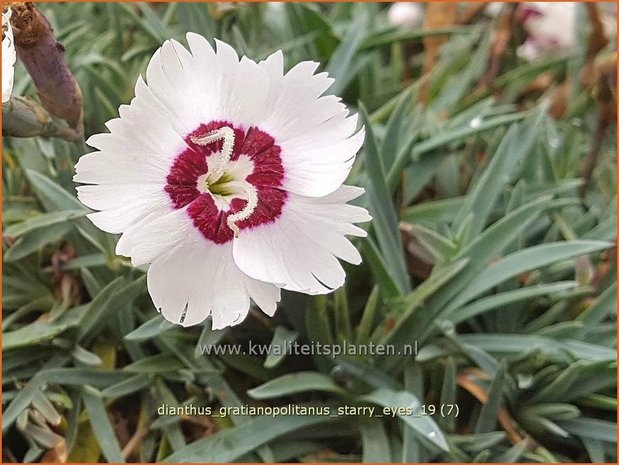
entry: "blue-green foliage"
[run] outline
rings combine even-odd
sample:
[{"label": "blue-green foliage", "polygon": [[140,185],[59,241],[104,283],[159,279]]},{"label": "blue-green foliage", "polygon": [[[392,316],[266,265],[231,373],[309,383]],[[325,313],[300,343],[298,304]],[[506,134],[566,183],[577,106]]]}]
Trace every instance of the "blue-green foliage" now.
[{"label": "blue-green foliage", "polygon": [[[597,110],[589,89],[580,89],[561,120],[550,116],[550,91],[521,98],[523,89],[544,71],[577,79],[578,54],[527,64],[509,53],[504,56],[494,95],[478,84],[489,60],[492,22],[484,16],[471,25],[448,28],[449,41],[429,77],[430,103],[421,103],[422,30],[397,30],[387,25],[382,4],[237,4],[226,7],[196,3],[152,4],[43,4],[83,92],[86,135],[104,131],[104,123],[132,98],[134,82],[163,40],[174,37],[183,43],[188,30],[223,40],[257,61],[282,48],[288,67],[301,60],[316,60],[337,79],[333,90],[360,114],[368,136],[347,183],[367,187],[360,201],[373,215],[368,238],[356,241],[365,261],[358,267],[347,267],[346,287],[325,298],[286,294],[274,319],[251,315],[240,327],[212,332],[208,325],[181,329],[158,316],[146,292],[144,273],[113,253],[117,238],[101,232],[88,221],[71,182],[75,162],[88,148],[59,140],[5,138],[3,148],[3,446],[19,460],[36,460],[57,441],[66,440],[70,461],[123,461],[122,442],[142,427],[146,432],[131,457],[143,461],[396,461],[575,462],[616,460],[616,272],[612,244],[616,234],[615,135],[611,132],[604,143],[586,196],[579,196],[580,168],[592,142]],[[361,416],[206,416],[197,422],[156,413],[163,404],[221,407],[299,405],[328,407],[333,411],[345,406],[384,408],[415,406],[427,415]],[[202,355],[199,347],[249,341],[280,346],[294,342],[390,344],[399,349],[416,343],[417,354],[330,356]],[[22,68],[17,69],[15,94],[34,96],[33,87]],[[121,415],[129,418],[125,431],[115,420]],[[459,410],[442,416],[441,407],[452,405]]]}]

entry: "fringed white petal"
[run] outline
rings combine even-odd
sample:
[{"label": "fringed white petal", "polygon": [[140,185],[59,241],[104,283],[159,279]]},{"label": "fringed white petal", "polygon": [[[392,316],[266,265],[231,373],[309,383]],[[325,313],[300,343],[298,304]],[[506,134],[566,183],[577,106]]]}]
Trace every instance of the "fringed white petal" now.
[{"label": "fringed white petal", "polygon": [[345,278],[345,274],[337,258],[356,264],[362,262],[358,251],[344,235],[365,236],[366,232],[353,224],[371,220],[365,209],[344,203],[362,194],[364,189],[343,186],[331,195],[320,198],[309,198],[292,194],[280,218],[275,222],[244,231],[233,243],[234,259],[240,269],[249,276],[262,281],[275,283],[282,288],[311,294],[325,294],[343,285]]},{"label": "fringed white petal", "polygon": [[314,74],[319,64],[312,62],[301,62],[284,75],[283,70],[283,57],[281,52],[277,52],[259,64],[267,73],[271,81],[271,89],[266,105],[264,118],[260,125],[261,129],[273,135],[282,149],[282,158],[286,171],[285,189],[297,194],[313,197],[323,196],[333,192],[342,184],[348,175],[357,152],[363,143],[364,135],[362,130],[355,134],[357,127],[357,116],[350,116],[346,106],[335,96],[321,96],[334,81],[324,73]]},{"label": "fringed white petal", "polygon": [[272,315],[280,298],[280,291],[276,286],[250,279],[240,271],[232,259],[232,244],[220,246],[201,240],[180,243],[155,260],[149,268],[147,278],[149,291],[156,307],[167,320],[187,326],[198,324],[210,316],[212,320],[212,329],[219,329],[238,324],[244,320],[249,310],[251,298],[267,315]]},{"label": "fringed white petal", "polygon": [[2,41],[2,104],[8,101],[12,93],[14,74],[14,67],[16,60],[16,53],[12,28],[10,24],[10,19],[12,10],[8,8],[7,12],[2,14],[2,26],[4,33],[4,37]]}]

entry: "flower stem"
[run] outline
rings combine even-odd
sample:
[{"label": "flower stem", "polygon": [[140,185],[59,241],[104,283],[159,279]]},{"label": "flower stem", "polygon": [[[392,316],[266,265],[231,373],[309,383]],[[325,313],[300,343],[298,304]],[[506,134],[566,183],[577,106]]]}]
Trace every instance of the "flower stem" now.
[{"label": "flower stem", "polygon": [[38,8],[31,2],[11,4],[12,15],[10,20],[14,33],[15,46],[18,58],[24,64],[36,87],[42,105],[49,113],[65,120],[73,130],[83,133],[83,113],[81,92],[75,78],[67,65],[64,55],[65,50],[63,45],[57,42],[49,22]]}]

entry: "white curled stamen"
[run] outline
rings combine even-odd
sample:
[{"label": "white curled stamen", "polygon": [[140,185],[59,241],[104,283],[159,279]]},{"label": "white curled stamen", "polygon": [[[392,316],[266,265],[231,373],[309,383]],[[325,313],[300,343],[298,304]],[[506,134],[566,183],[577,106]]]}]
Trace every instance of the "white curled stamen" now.
[{"label": "white curled stamen", "polygon": [[210,185],[218,181],[224,174],[227,166],[231,159],[234,147],[235,135],[233,129],[227,126],[224,126],[203,136],[193,136],[189,139],[194,143],[205,146],[218,140],[223,140],[222,149],[218,155],[216,165],[213,170],[208,176],[208,181]]},{"label": "white curled stamen", "polygon": [[227,217],[227,225],[233,232],[235,237],[239,237],[240,231],[236,223],[249,218],[256,208],[258,203],[258,196],[255,187],[246,181],[232,181],[226,184],[231,187],[236,187],[245,194],[247,203],[243,209]]},{"label": "white curled stamen", "polygon": [[[192,136],[190,139],[193,143],[204,146],[209,144],[218,140],[223,140],[221,151],[219,152],[214,168],[203,178],[199,178],[198,183],[202,186],[199,191],[206,191],[218,181],[225,173],[231,160],[234,148],[235,136],[234,130],[226,125],[203,136]],[[228,190],[234,189],[239,193],[244,195],[247,202],[244,208],[236,213],[230,214],[227,218],[227,225],[233,232],[235,237],[239,237],[240,231],[237,223],[250,217],[257,207],[258,201],[258,196],[255,187],[246,181],[231,180],[223,183]]]}]

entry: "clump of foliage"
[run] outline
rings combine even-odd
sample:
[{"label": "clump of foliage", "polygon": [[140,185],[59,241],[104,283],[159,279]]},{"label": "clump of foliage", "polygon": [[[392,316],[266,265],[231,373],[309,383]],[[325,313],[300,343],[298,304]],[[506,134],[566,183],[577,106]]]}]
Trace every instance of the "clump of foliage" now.
[{"label": "clump of foliage", "polygon": [[[348,182],[368,189],[361,201],[374,216],[367,239],[358,241],[365,263],[348,269],[347,285],[330,296],[315,297],[287,294],[273,320],[253,312],[243,325],[219,332],[205,326],[182,328],[167,323],[156,313],[146,291],[144,273],[113,253],[117,238],[101,232],[89,222],[71,181],[75,162],[88,148],[59,139],[3,139],[3,458],[7,461],[245,461],[329,461],[616,462],[616,153],[614,124],[599,132],[603,79],[582,83],[581,68],[593,64],[587,52],[588,15],[581,15],[582,45],[570,54],[528,63],[516,57],[518,30],[498,56],[493,36],[501,23],[481,14],[467,24],[444,26],[444,43],[428,75],[420,79],[424,58],[432,46],[427,29],[398,30],[386,24],[383,4],[138,4],[41,4],[66,50],[68,62],[83,92],[85,135],[103,131],[105,121],[117,116],[118,106],[132,98],[134,81],[163,40],[173,37],[183,42],[187,30],[222,39],[255,60],[283,48],[288,65],[307,59],[319,61],[336,80],[333,90],[362,114],[368,137]],[[384,417],[350,416],[173,416],[157,414],[160,405],[232,406],[251,405],[422,407],[428,415]],[[278,346],[293,342],[417,345],[415,354],[340,356],[276,356],[202,354],[199,347],[250,342]],[[17,68],[15,95],[34,95],[28,76]],[[583,177],[583,162],[595,159],[591,178]],[[487,71],[498,60],[495,76]]]}]

